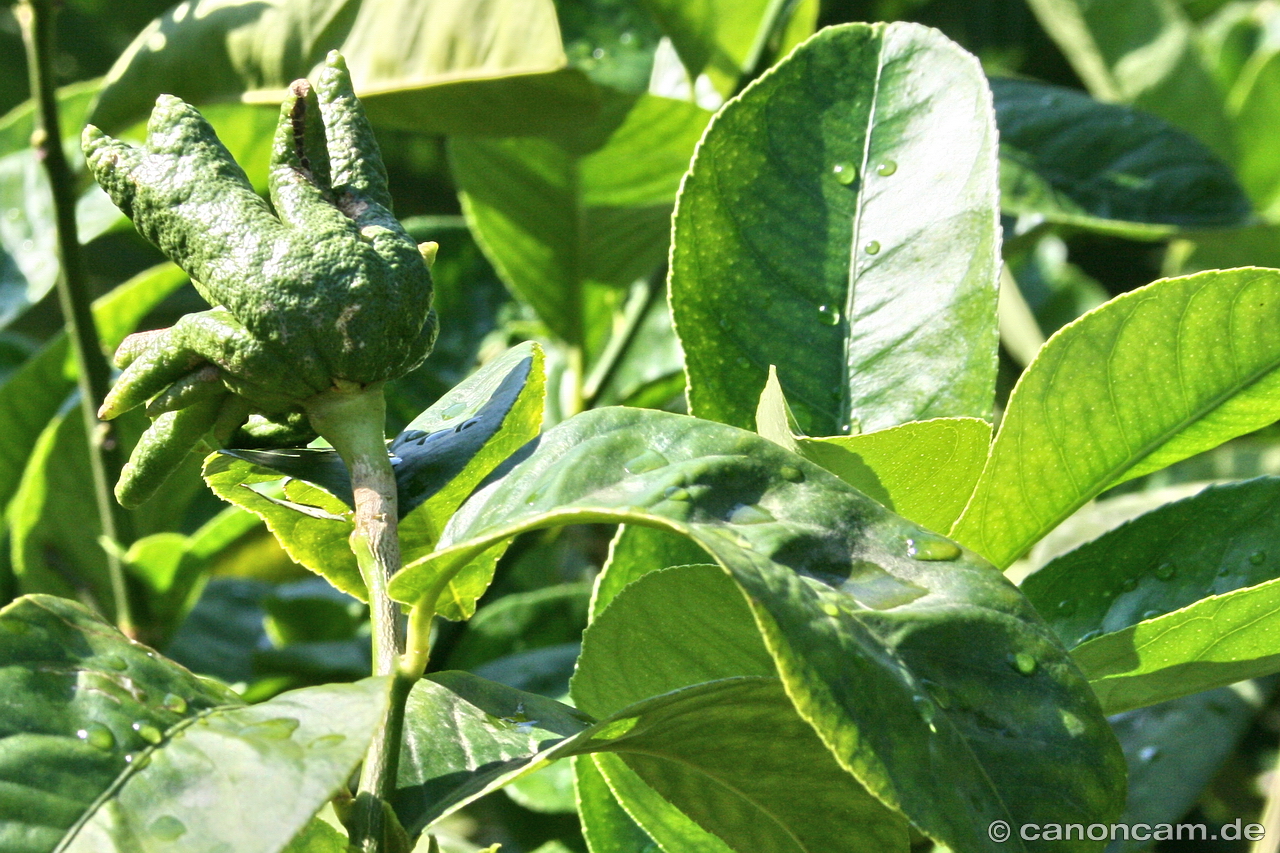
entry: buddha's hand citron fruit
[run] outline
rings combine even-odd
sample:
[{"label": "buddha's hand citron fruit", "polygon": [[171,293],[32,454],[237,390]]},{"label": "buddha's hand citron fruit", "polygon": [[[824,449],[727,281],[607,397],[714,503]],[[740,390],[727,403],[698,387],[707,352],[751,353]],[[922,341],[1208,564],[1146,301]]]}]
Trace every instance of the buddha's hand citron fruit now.
[{"label": "buddha's hand citron fruit", "polygon": [[429,268],[436,244],[417,246],[394,217],[378,146],[340,55],[331,53],[315,83],[295,81],[281,110],[269,171],[270,205],[259,196],[209,124],[193,107],[170,95],[159,98],[149,122],[146,145],[136,146],[111,138],[92,126],[84,131],[83,146],[92,174],[143,235],[186,272],[213,309],[185,316],[171,328],[131,335],[118,349],[115,363],[124,371],[98,413],[107,420],[144,403],[155,421],[136,448],[115,490],[124,505],[137,505],[152,495],[172,469],[198,444],[276,446],[304,443],[315,435],[306,418],[307,401],[332,390],[358,390],[406,374],[430,353],[437,333]]}]

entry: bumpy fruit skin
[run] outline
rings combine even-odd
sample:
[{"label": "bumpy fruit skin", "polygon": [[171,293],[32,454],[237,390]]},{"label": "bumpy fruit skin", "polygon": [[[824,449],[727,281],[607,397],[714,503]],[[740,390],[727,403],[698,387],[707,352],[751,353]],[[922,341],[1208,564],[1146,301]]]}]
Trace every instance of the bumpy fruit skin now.
[{"label": "bumpy fruit skin", "polygon": [[187,273],[213,309],[185,316],[171,328],[132,335],[119,347],[115,363],[125,371],[99,412],[106,420],[149,401],[148,412],[157,419],[124,470],[115,492],[124,505],[137,505],[153,494],[175,463],[200,443],[276,445],[305,442],[311,434],[306,421],[307,401],[333,389],[359,389],[406,374],[430,354],[437,332],[429,267],[435,244],[416,245],[394,217],[379,149],[340,55],[331,53],[313,88],[305,79],[293,83],[281,111],[269,172],[270,205],[258,196],[212,128],[194,108],[169,95],[158,98],[143,148],[113,139],[93,127],[86,128],[82,144],[93,176],[144,235]]}]

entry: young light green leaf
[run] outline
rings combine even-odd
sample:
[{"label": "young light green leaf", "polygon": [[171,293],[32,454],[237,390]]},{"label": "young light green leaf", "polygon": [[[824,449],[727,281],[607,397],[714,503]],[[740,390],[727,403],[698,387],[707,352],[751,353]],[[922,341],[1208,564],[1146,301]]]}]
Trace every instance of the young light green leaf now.
[{"label": "young light green leaf", "polygon": [[1067,517],[1106,488],[1161,468],[1274,422],[1280,415],[1280,341],[1271,331],[1280,320],[1280,271],[1245,268],[1163,280],[1118,297],[1055,333],[1022,375],[1014,391],[974,496],[953,530],[955,536],[1000,566],[1006,566]]},{"label": "young light green leaf", "polygon": [[706,563],[708,558],[705,550],[695,542],[681,535],[657,528],[626,524],[621,525],[611,544],[608,560],[597,578],[591,601],[590,616],[592,620],[603,611],[622,589],[648,572],[676,566]]},{"label": "young light green leaf", "polygon": [[1280,94],[1280,51],[1260,49],[1258,54],[1250,59],[1232,88],[1229,108],[1234,124],[1237,153],[1236,167],[1242,183],[1264,217],[1273,221],[1280,210],[1280,155],[1264,141],[1269,129],[1274,128],[1278,117],[1277,98]]},{"label": "young light green leaf", "polygon": [[141,756],[76,828],[63,848],[68,853],[135,853],[139,841],[179,853],[225,850],[241,853],[279,853],[312,819],[316,812],[343,787],[362,758],[386,710],[389,693],[388,678],[372,678],[353,684],[330,684],[293,691],[257,705],[218,709],[162,734],[157,747]]},{"label": "young light green leaf", "polygon": [[966,505],[985,464],[991,439],[991,426],[987,421],[975,418],[942,418],[913,422],[862,435],[798,439],[800,453],[903,517],[931,530],[948,531]]},{"label": "young light green leaf", "polygon": [[1234,136],[1225,112],[1223,95],[1200,55],[1194,26],[1174,0],[1110,0],[1104,3],[1087,0],[1028,0],[1044,29],[1056,41],[1092,94],[1101,101],[1128,103],[1154,114],[1197,137],[1224,160],[1232,160]]},{"label": "young light green leaf", "polygon": [[290,0],[269,4],[248,0],[231,0],[211,9],[190,0],[174,7],[141,32],[109,72],[90,121],[112,133],[145,118],[156,95],[167,92],[197,106],[224,101],[279,104],[281,91],[294,79],[308,75],[330,50],[339,49],[347,59],[361,99],[374,123],[422,132],[523,134],[550,131],[590,113],[597,97],[581,73],[567,69],[552,0],[488,0],[482,3],[439,3],[426,0]]},{"label": "young light green leaf", "polygon": [[670,230],[670,215],[679,183],[710,113],[690,103],[645,94],[638,99],[618,99],[590,132],[565,142],[531,138],[496,140],[457,138],[450,141],[451,162],[469,224],[485,252],[508,286],[527,300],[547,326],[564,342],[585,348],[593,359],[606,343],[599,335],[609,327],[606,318],[622,307],[628,285],[652,272],[665,257]]},{"label": "young light green leaf", "polygon": [[1125,106],[1101,103],[1073,90],[1026,80],[992,79],[991,84],[1000,136],[1002,209],[1011,214],[1041,214],[1047,221],[1135,239],[1161,239],[1186,228],[1241,225],[1251,220],[1251,205],[1230,169],[1197,140],[1157,118]]},{"label": "young light green leaf", "polygon": [[805,433],[839,435],[855,424],[870,430],[935,416],[991,416],[996,363],[996,302],[999,259],[997,144],[989,91],[977,61],[932,29],[900,24],[832,26],[810,39],[721,111],[706,132],[682,189],[675,216],[671,284],[674,318],[686,355],[692,413],[748,429],[772,363]]},{"label": "young light green leaf", "polygon": [[[415,603],[482,554],[489,560],[511,536],[530,530],[577,522],[632,522],[680,533],[704,548],[750,597],[754,619],[802,717],[820,733],[841,764],[878,798],[944,844],[983,844],[991,819],[1031,822],[1040,812],[1061,821],[1065,801],[1089,822],[1118,810],[1121,793],[1118,750],[1074,666],[1026,601],[992,568],[948,541],[903,521],[828,473],[751,433],[706,421],[646,410],[607,409],[584,413],[550,431],[502,480],[475,494],[453,519],[435,555],[408,566],[390,582],[391,596]],[[1053,801],[1024,796],[1033,775],[1039,788],[1052,776]]]},{"label": "young light green leaf", "polygon": [[[730,853],[733,849],[717,836],[705,830],[654,790],[618,755],[604,752],[574,758],[579,778],[598,778],[603,791],[642,836],[664,853]],[[585,811],[583,815],[584,831],[590,844],[590,832]],[[652,848],[641,847],[635,853],[655,853]],[[611,853],[613,848],[604,848]]]},{"label": "young light green leaf", "polygon": [[21,597],[0,611],[0,687],[6,700],[0,704],[0,797],[0,847],[9,853],[50,853],[67,833],[166,730],[217,707],[242,705],[238,696],[129,640],[82,606],[62,598],[41,595]]}]

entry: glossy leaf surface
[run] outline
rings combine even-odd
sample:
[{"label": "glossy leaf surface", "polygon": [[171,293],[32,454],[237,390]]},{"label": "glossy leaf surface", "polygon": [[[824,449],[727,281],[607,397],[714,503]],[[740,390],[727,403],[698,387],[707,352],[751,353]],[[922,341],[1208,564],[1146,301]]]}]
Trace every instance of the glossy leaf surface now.
[{"label": "glossy leaf surface", "polygon": [[145,754],[164,731],[216,707],[242,704],[237,696],[134,643],[80,605],[52,596],[30,596],[18,599],[0,611],[0,672],[5,700],[0,706],[0,829],[0,846],[9,853],[46,853],[53,850],[140,755]]},{"label": "glossy leaf surface", "polygon": [[1050,221],[1133,238],[1157,239],[1182,228],[1242,225],[1251,219],[1251,205],[1229,167],[1195,138],[1157,118],[1125,106],[1101,103],[1070,89],[1014,79],[992,79],[992,86],[1001,146],[1001,204],[1006,213],[1038,213]]},{"label": "glossy leaf surface", "polygon": [[952,533],[1001,567],[1009,564],[1070,514],[1108,487],[1161,468],[1271,423],[1280,417],[1280,341],[1272,332],[1280,318],[1280,271],[1242,268],[1163,280],[1120,296],[1062,329],[1043,347],[1014,390],[973,499]]},{"label": "glossy leaf surface", "polygon": [[[542,436],[534,452],[497,484],[473,497],[452,521],[436,554],[405,568],[389,585],[392,596],[407,603],[520,531],[583,521],[624,521],[660,527],[688,536],[708,551],[754,601],[753,616],[802,717],[816,728],[836,758],[875,795],[935,837],[981,844],[993,815],[1008,814],[1019,821],[1044,808],[1061,816],[1064,798],[1088,815],[1106,815],[1119,806],[1118,751],[1074,667],[1022,598],[996,571],[948,542],[894,516],[823,470],[750,433],[713,423],[645,410],[599,410],[579,416]],[[1053,803],[999,793],[1024,790],[1030,776],[1055,779]],[[1027,762],[1023,738],[1035,739],[1035,764]],[[954,799],[958,790],[969,793],[963,804]]]},{"label": "glossy leaf surface", "polygon": [[330,49],[341,49],[351,68],[356,89],[374,123],[420,131],[526,133],[552,129],[593,109],[596,98],[582,74],[567,70],[552,0],[485,0],[481,2],[432,2],[413,0],[235,0],[216,4],[185,2],[174,7],[141,32],[111,70],[89,121],[113,132],[146,118],[156,94],[170,93],[198,106],[229,100],[277,105],[291,80],[309,75]]},{"label": "glossy leaf surface", "polygon": [[106,801],[93,811],[64,849],[69,853],[133,853],[140,850],[163,849],[180,853],[231,850],[241,853],[277,853],[308,825],[315,813],[343,787],[363,756],[387,707],[389,679],[377,678],[351,684],[331,684],[294,691],[255,705],[217,710],[167,734],[143,764],[124,776]]},{"label": "glossy leaf surface", "polygon": [[977,62],[937,32],[909,24],[833,26],[809,40],[717,114],[699,146],[677,206],[670,282],[674,317],[686,355],[692,414],[748,429],[772,363],[803,430],[812,435],[837,435],[858,423],[864,431],[940,416],[991,417],[996,361],[996,294],[999,260],[997,144],[989,90]]}]

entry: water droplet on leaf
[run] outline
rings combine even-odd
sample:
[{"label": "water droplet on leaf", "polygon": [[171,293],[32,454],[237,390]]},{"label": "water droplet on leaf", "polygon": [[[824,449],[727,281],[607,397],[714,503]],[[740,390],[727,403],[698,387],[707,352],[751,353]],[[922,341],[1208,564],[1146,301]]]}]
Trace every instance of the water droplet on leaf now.
[{"label": "water droplet on leaf", "polygon": [[669,464],[669,460],[660,453],[652,449],[648,449],[625,463],[624,468],[626,472],[635,475],[659,469]]},{"label": "water droplet on leaf", "polygon": [[664,492],[665,499],[675,501],[688,501],[690,498],[690,493],[684,488],[676,486],[670,486]]},{"label": "water droplet on leaf", "polygon": [[149,829],[151,835],[163,841],[174,841],[186,833],[187,828],[180,820],[171,816],[162,816],[151,823]]},{"label": "water droplet on leaf", "polygon": [[827,326],[835,326],[840,322],[841,316],[840,312],[830,306],[824,304],[818,308],[819,322]]},{"label": "water droplet on leaf", "polygon": [[1138,585],[1138,579],[1134,578],[1127,578],[1122,582],[1121,587],[1124,592],[1130,592],[1136,589]]},{"label": "water droplet on leaf", "polygon": [[277,740],[282,740],[290,737],[299,725],[299,721],[293,718],[281,717],[255,723],[247,727],[245,733],[249,736]]},{"label": "water droplet on leaf", "polygon": [[1266,553],[1260,550],[1252,553],[1249,557],[1249,562],[1253,565],[1260,565],[1264,563],[1266,559]]},{"label": "water droplet on leaf", "polygon": [[162,705],[164,709],[180,714],[186,713],[188,707],[188,702],[182,696],[172,693],[168,693],[164,698]]},{"label": "water droplet on leaf", "polygon": [[864,250],[869,255],[874,255],[878,254],[881,248],[881,244],[877,240],[872,240],[865,244]]},{"label": "water droplet on leaf", "polygon": [[922,533],[907,540],[907,555],[914,559],[925,561],[948,561],[957,559],[962,553],[958,545],[951,541],[935,534]]},{"label": "water droplet on leaf", "polygon": [[121,657],[114,655],[109,655],[101,659],[104,665],[114,670],[123,671],[127,669],[128,665]]},{"label": "water droplet on leaf", "polygon": [[451,419],[463,413],[468,408],[467,404],[460,402],[455,402],[444,409],[441,413],[441,418],[445,420]]},{"label": "water droplet on leaf", "polygon": [[1019,652],[1010,656],[1009,661],[1010,665],[1019,673],[1025,676],[1029,676],[1035,673],[1037,667],[1037,663],[1035,659],[1031,654],[1024,652]]},{"label": "water droplet on leaf", "polygon": [[1155,746],[1146,746],[1141,749],[1138,756],[1140,760],[1145,763],[1149,763],[1160,756],[1161,750]]},{"label": "water droplet on leaf", "polygon": [[744,504],[740,504],[731,511],[727,519],[731,524],[747,525],[771,522],[777,520],[768,511],[759,506]]},{"label": "water droplet on leaf", "polygon": [[804,473],[800,469],[790,466],[784,466],[779,469],[779,475],[788,482],[793,483],[799,483],[804,481],[805,477]]},{"label": "water droplet on leaf", "polygon": [[877,174],[883,177],[889,177],[896,173],[898,167],[896,162],[890,159],[884,161],[877,166],[876,170]]},{"label": "water droplet on leaf", "polygon": [[132,724],[133,731],[134,729],[142,739],[153,745],[160,743],[163,738],[162,732],[156,727],[143,721],[137,721]]},{"label": "water droplet on leaf", "polygon": [[110,751],[115,747],[116,741],[112,731],[100,723],[91,723],[85,728],[77,731],[77,736],[95,748],[105,751]]},{"label": "water droplet on leaf", "polygon": [[1092,629],[1080,637],[1079,643],[1082,644],[1098,637],[1102,633],[1101,629]]},{"label": "water droplet on leaf", "polygon": [[1076,611],[1077,604],[1075,599],[1066,599],[1058,603],[1057,608],[1060,615],[1065,616],[1070,616]]},{"label": "water droplet on leaf", "polygon": [[1163,615],[1163,611],[1155,609],[1146,610],[1142,615],[1142,620],[1147,620],[1159,617]]},{"label": "water droplet on leaf", "polygon": [[346,739],[345,735],[335,733],[319,737],[309,743],[307,748],[330,748],[335,747],[344,743]]},{"label": "water droplet on leaf", "polygon": [[857,171],[855,166],[851,162],[844,161],[834,164],[833,173],[837,182],[846,186],[851,185],[857,178]]},{"label": "water droplet on leaf", "polygon": [[1170,562],[1163,562],[1154,571],[1155,577],[1160,580],[1165,581],[1172,579],[1176,573],[1176,568],[1174,564]]},{"label": "water droplet on leaf", "polygon": [[838,616],[840,612],[838,607],[834,604],[828,602],[821,605],[822,611],[829,616],[834,617]]}]

